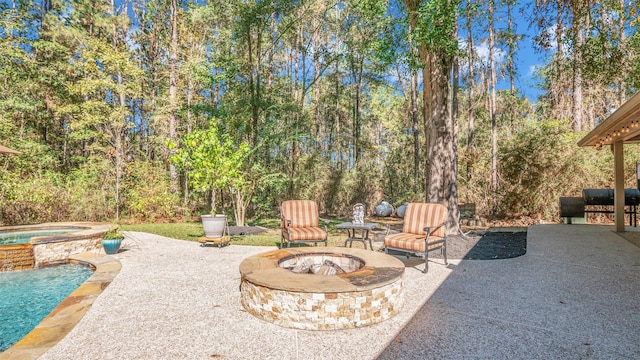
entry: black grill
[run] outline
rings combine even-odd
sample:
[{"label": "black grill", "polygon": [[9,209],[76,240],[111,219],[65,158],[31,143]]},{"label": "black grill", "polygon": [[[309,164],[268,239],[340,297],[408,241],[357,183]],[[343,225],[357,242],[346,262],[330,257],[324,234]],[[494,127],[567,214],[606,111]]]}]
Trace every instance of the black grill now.
[{"label": "black grill", "polygon": [[[585,201],[585,205],[605,205],[614,206],[614,189],[583,189],[583,196]],[[640,205],[640,190],[636,189],[625,189],[625,206],[635,206]]]},{"label": "black grill", "polygon": [[[614,213],[613,209],[602,209],[601,207],[614,206],[614,189],[583,189],[584,206],[602,206],[600,207],[585,209],[585,213]],[[625,189],[625,205],[627,208],[624,213],[629,215],[629,224],[637,227],[637,206],[640,205],[640,189]]]}]

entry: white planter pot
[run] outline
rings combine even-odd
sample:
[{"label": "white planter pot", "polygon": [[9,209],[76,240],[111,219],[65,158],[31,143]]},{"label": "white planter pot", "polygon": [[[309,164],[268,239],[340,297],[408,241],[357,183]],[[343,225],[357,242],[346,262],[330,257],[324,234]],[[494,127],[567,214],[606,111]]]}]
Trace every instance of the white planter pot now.
[{"label": "white planter pot", "polygon": [[224,234],[227,221],[226,215],[221,215],[201,215],[201,219],[205,235],[204,236],[208,238],[221,238]]}]

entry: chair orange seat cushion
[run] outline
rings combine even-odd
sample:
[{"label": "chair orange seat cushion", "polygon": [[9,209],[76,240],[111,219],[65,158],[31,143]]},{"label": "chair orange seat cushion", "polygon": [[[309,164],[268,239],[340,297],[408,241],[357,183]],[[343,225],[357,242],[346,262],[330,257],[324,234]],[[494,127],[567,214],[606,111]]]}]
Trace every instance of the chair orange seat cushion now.
[{"label": "chair orange seat cushion", "polygon": [[317,227],[303,227],[305,228],[297,227],[291,227],[288,234],[287,231],[282,231],[282,235],[286,240],[291,241],[313,241],[311,240],[325,241],[327,235],[323,228]]},{"label": "chair orange seat cushion", "polygon": [[[394,234],[386,236],[384,240],[384,244],[389,247],[409,250],[419,252],[425,252],[425,235],[421,235],[401,232],[401,233]],[[429,236],[429,250],[441,247],[442,243],[443,237],[435,236]]]},{"label": "chair orange seat cushion", "polygon": [[324,228],[319,227],[319,214],[317,202],[309,200],[286,200],[281,205],[281,248],[286,241],[288,247],[291,243],[298,242],[312,242],[314,243],[323,242],[327,244],[326,220]]},{"label": "chair orange seat cushion", "polygon": [[287,200],[282,203],[281,209],[282,219],[283,221],[282,228],[287,226],[286,220],[290,221],[290,227],[293,228],[318,227],[319,223],[319,214],[317,205],[314,201],[308,200]]},{"label": "chair orange seat cushion", "polygon": [[445,264],[447,264],[446,249],[446,225],[448,214],[448,210],[444,205],[435,203],[409,203],[406,208],[403,225],[403,229],[401,233],[387,235],[384,240],[385,249],[393,249],[408,252],[423,253],[425,264],[424,273],[426,273],[428,268],[428,253],[430,250],[441,249],[444,259]]},{"label": "chair orange seat cushion", "polygon": [[429,226],[431,229],[430,238],[434,236],[441,237],[445,236],[446,227],[442,226],[435,228],[433,228],[445,222],[447,218],[447,208],[439,204],[421,203],[411,203],[406,207],[402,233],[425,234],[424,227]]}]

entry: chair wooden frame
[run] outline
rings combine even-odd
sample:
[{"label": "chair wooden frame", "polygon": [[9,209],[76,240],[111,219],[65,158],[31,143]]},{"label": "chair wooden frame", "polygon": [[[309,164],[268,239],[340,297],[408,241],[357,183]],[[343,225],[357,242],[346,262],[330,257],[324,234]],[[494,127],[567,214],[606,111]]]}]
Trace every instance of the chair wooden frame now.
[{"label": "chair wooden frame", "polygon": [[[313,243],[315,247],[319,242],[328,247],[328,221],[319,217],[317,204],[313,201],[309,200],[287,200],[282,203],[280,208],[281,222],[281,234],[280,249],[284,246],[285,242],[289,248],[292,243]],[[320,228],[319,223],[320,219],[324,222],[324,226]]]},{"label": "chair wooden frame", "polygon": [[[407,208],[403,225],[403,231],[396,234],[389,234],[390,228],[388,224],[387,229],[387,234],[384,241],[385,252],[387,253],[391,250],[405,252],[407,257],[412,253],[423,257],[425,266],[423,273],[428,272],[428,255],[429,251],[440,249],[443,255],[445,265],[448,264],[446,253],[446,226],[448,222],[448,211],[444,205],[429,203],[410,203]],[[408,224],[409,220],[413,223]]]}]

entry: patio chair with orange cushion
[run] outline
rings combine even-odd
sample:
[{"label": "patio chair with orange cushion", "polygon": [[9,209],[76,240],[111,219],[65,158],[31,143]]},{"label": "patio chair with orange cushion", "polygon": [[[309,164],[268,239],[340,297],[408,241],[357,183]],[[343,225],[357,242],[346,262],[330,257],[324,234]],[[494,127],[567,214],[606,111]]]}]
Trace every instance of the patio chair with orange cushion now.
[{"label": "patio chair with orange cushion", "polygon": [[[293,243],[314,243],[314,246],[323,242],[327,247],[327,221],[319,217],[318,207],[315,201],[307,200],[287,200],[282,203],[281,208],[281,249],[286,241],[288,248]],[[319,220],[323,220],[325,227],[319,227]]]},{"label": "patio chair with orange cushion", "polygon": [[446,227],[448,215],[448,210],[444,205],[432,203],[411,203],[407,205],[404,219],[402,232],[394,234],[387,234],[384,239],[385,251],[395,250],[406,252],[408,258],[410,253],[423,254],[425,264],[424,273],[428,272],[428,252],[434,250],[441,249],[444,259],[445,266],[447,264],[446,249]]}]

